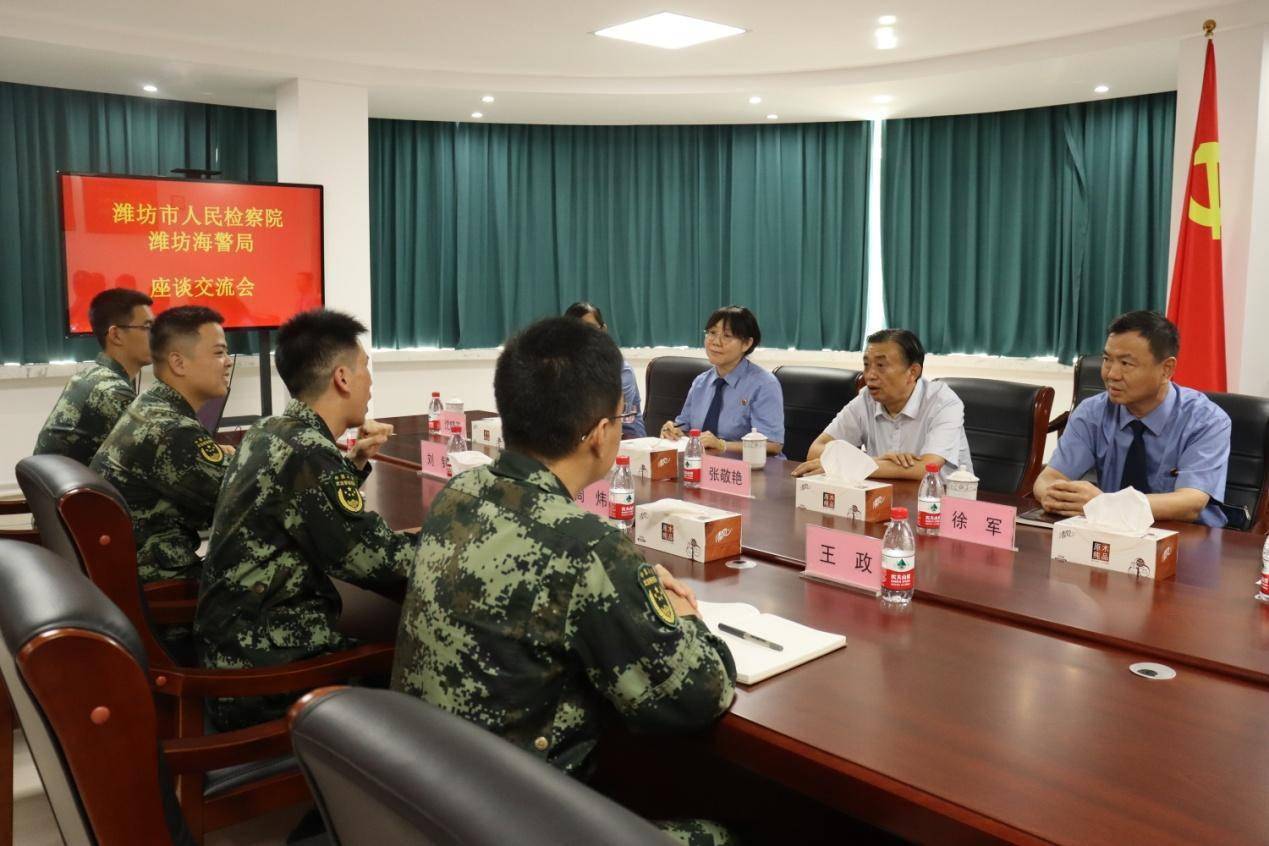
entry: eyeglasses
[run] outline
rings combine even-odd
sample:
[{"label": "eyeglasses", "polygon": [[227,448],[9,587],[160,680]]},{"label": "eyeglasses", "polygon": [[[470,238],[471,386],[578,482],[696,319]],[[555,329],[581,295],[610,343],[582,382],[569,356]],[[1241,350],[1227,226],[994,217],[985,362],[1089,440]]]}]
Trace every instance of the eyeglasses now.
[{"label": "eyeglasses", "polygon": [[737,336],[727,333],[720,333],[713,331],[706,331],[704,334],[705,339],[711,341],[719,341],[729,343],[738,339]]},{"label": "eyeglasses", "polygon": [[623,424],[632,422],[637,418],[639,414],[638,410],[624,412],[619,415],[602,417],[587,432],[581,439],[582,442],[586,441],[599,423],[605,420],[618,421]]},{"label": "eyeglasses", "polygon": [[117,328],[124,329],[140,329],[148,332],[152,330],[153,323],[146,323],[142,324],[114,324]]}]

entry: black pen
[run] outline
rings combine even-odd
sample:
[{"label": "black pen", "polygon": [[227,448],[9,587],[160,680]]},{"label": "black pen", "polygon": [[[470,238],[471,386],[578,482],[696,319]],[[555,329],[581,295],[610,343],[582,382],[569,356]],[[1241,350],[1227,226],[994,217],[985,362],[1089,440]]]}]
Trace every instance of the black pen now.
[{"label": "black pen", "polygon": [[718,627],[720,631],[777,651],[783,651],[783,646],[774,642],[744,631],[724,623],[719,623]]}]

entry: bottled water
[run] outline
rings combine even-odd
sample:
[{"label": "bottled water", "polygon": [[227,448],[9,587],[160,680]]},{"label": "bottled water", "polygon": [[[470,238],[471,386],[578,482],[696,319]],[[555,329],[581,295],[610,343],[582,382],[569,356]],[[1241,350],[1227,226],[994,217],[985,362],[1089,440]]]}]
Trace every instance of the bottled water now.
[{"label": "bottled water", "polygon": [[443,404],[440,397],[440,393],[435,391],[431,393],[431,398],[428,409],[428,420],[429,432],[439,434],[441,425],[441,415],[443,411]]},{"label": "bottled water", "polygon": [[890,520],[882,541],[883,572],[881,597],[883,602],[898,605],[907,605],[911,602],[915,585],[915,540],[908,522],[908,510],[903,507],[893,507]]},{"label": "bottled water", "polygon": [[616,465],[610,477],[609,504],[610,519],[624,529],[633,527],[635,506],[635,494],[632,477],[629,467],[629,456],[619,455],[616,459]]},{"label": "bottled water", "polygon": [[917,535],[938,535],[941,519],[941,500],[944,494],[944,488],[937,464],[930,463],[925,466],[927,472],[918,489]]},{"label": "bottled water", "polygon": [[700,439],[701,431],[693,428],[690,432],[689,440],[684,452],[684,487],[689,488],[699,488],[702,469],[702,448]]},{"label": "bottled water", "polygon": [[452,425],[446,451],[448,456],[450,456],[450,467],[447,468],[447,475],[453,477],[452,460],[453,454],[467,451],[467,443],[463,433],[463,427],[457,424]]},{"label": "bottled water", "polygon": [[1256,599],[1262,602],[1269,603],[1269,537],[1267,537],[1265,544],[1262,550],[1262,566]]}]

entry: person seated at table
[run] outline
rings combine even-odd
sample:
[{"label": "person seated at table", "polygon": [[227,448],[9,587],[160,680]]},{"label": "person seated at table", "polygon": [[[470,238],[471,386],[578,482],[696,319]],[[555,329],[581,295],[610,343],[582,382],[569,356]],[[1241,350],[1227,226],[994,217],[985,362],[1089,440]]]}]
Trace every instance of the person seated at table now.
[{"label": "person seated at table", "polygon": [[151,361],[149,331],[154,321],[151,298],[138,290],[113,288],[99,292],[90,302],[88,315],[93,334],[102,350],[96,357],[94,364],[71,377],[38,435],[34,455],[54,454],[67,456],[87,466],[136,395],[133,383],[141,369]]},{"label": "person seated at table", "polygon": [[[392,433],[392,426],[366,418],[372,383],[368,357],[358,338],[367,329],[352,316],[323,308],[292,316],[277,332],[276,367],[292,397],[282,414],[262,419],[249,428],[227,473],[216,504],[209,550],[203,569],[193,633],[202,665],[213,668],[246,668],[284,664],[350,648],[356,643],[335,628],[342,604],[332,577],[384,593],[399,590],[418,547],[418,535],[390,530],[380,515],[366,509],[360,488],[372,470],[369,461]],[[208,714],[223,731],[280,717],[295,695],[208,700]],[[346,457],[334,440],[349,427],[358,427],[356,442]]]},{"label": "person seated at table", "polygon": [[[623,437],[644,437],[646,433],[645,424],[642,418],[641,397],[635,373],[630,364],[623,358],[622,362],[621,377],[625,414],[633,416],[622,422]],[[566,309],[564,316],[581,319],[607,332],[607,327],[600,308],[588,302],[580,301],[573,304]]]},{"label": "person seated at table", "polygon": [[675,420],[665,422],[660,433],[663,438],[677,440],[693,429],[700,429],[703,448],[719,452],[744,452],[741,438],[755,429],[767,438],[768,455],[779,455],[785,435],[782,387],[773,374],[752,362],[748,357],[761,341],[761,331],[755,315],[746,307],[730,306],[713,311],[705,325],[705,351],[712,367],[695,378],[689,390],[683,408]]},{"label": "person seated at table", "polygon": [[227,395],[231,362],[220,313],[202,306],[181,306],[162,312],[149,333],[156,380],[128,409],[97,452],[89,467],[119,489],[131,514],[137,551],[138,574],[143,582],[197,578],[202,564],[198,555],[199,533],[211,527],[216,501],[233,448],[220,446],[197,419],[196,410],[209,400]]},{"label": "person seated at table", "polygon": [[510,339],[496,362],[494,389],[506,447],[494,462],[456,475],[436,497],[421,528],[422,543],[412,568],[398,636],[391,686],[474,722],[563,771],[584,779],[593,773],[603,717],[614,711],[634,731],[686,732],[704,729],[727,710],[734,696],[735,666],[730,652],[697,615],[693,593],[661,567],[649,565],[626,533],[576,505],[575,495],[607,474],[617,455],[623,418],[620,350],[605,333],[576,319],[560,317],[541,320]]},{"label": "person seated at table", "polygon": [[[1072,411],[1054,454],[1035,482],[1033,495],[1047,511],[1068,516],[1082,514],[1085,503],[1102,492],[1132,487],[1147,495],[1155,519],[1198,522],[1211,527],[1223,527],[1227,520],[1221,509],[1230,452],[1231,422],[1228,414],[1199,391],[1172,383],[1180,344],[1177,326],[1157,312],[1141,310],[1122,314],[1110,324],[1102,358],[1101,374],[1107,390],[1078,404]],[[1096,484],[1082,478],[1092,470],[1096,475]]]},{"label": "person seated at table", "polygon": [[866,450],[879,465],[871,478],[920,480],[926,474],[926,464],[937,464],[944,476],[958,469],[973,473],[972,460],[964,427],[964,403],[945,383],[929,381],[923,375],[925,351],[918,337],[908,329],[885,329],[869,335],[863,357],[865,390],[848,403],[808,449],[808,460],[793,470],[796,477],[824,472],[819,459],[828,443],[841,439]]}]

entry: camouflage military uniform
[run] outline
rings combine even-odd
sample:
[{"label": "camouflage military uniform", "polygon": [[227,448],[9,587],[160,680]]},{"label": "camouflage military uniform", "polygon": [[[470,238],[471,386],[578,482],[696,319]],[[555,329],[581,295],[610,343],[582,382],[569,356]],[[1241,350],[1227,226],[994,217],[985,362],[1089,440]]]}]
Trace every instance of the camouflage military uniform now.
[{"label": "camouflage military uniform", "polygon": [[[322,419],[304,403],[292,399],[283,414],[258,421],[246,434],[224,481],[216,507],[209,552],[203,568],[194,635],[201,662],[211,668],[240,668],[274,665],[318,656],[357,645],[334,628],[342,606],[331,576],[372,589],[399,587],[417,551],[418,536],[391,531],[378,514],[366,511],[359,487],[371,470],[359,471],[344,457]],[[221,728],[236,728],[281,716],[292,696],[209,701],[209,713]]]},{"label": "camouflage military uniform", "polygon": [[98,354],[93,365],[72,376],[59,398],[38,436],[34,454],[56,454],[68,456],[87,466],[100,446],[136,395],[126,371],[121,364],[102,352]]},{"label": "camouflage military uniform", "polygon": [[[495,463],[461,473],[436,497],[420,534],[424,537],[409,582],[391,685],[485,727],[545,761],[582,778],[590,774],[605,699],[634,730],[689,731],[705,728],[727,709],[733,697],[735,669],[729,650],[697,617],[678,618],[653,570],[624,533],[578,508],[558,478],[536,460],[505,450]],[[705,830],[700,824],[679,825],[684,830]]]},{"label": "camouflage military uniform", "polygon": [[198,421],[194,410],[180,393],[159,380],[128,408],[89,465],[117,488],[130,508],[138,551],[138,572],[143,582],[198,577],[202,562],[198,557],[199,532],[211,527],[215,503],[228,462],[228,457]]}]

